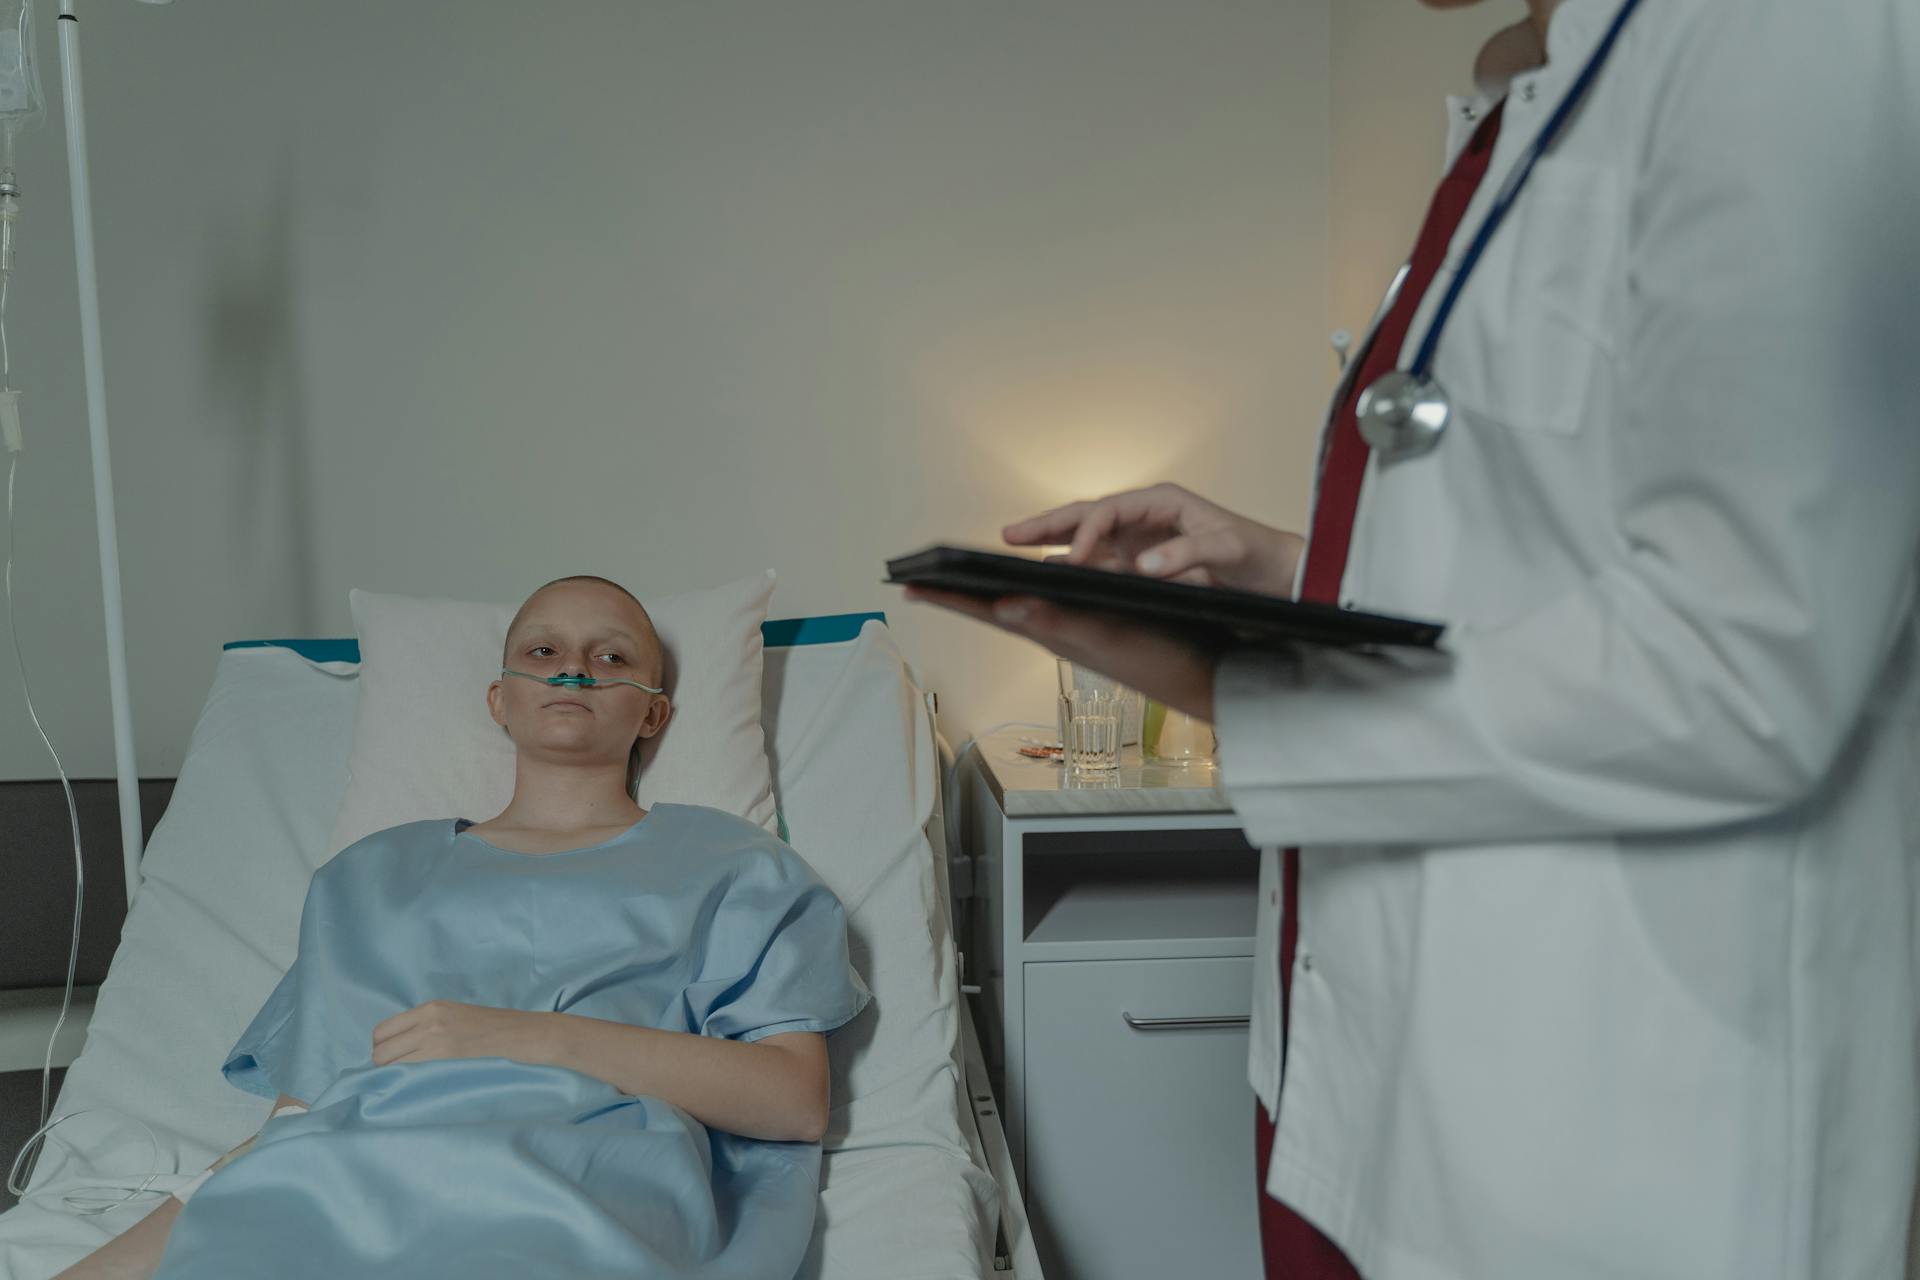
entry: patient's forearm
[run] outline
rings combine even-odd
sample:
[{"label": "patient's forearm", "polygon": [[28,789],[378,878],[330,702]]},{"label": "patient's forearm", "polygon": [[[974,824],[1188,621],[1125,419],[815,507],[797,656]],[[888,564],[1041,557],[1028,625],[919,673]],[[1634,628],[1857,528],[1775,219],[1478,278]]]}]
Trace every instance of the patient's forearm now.
[{"label": "patient's forearm", "polygon": [[[156,1271],[174,1222],[184,1207],[182,1199],[170,1194],[146,1217],[71,1267],[58,1274],[53,1280],[146,1280]],[[214,1162],[210,1169],[217,1169],[246,1153],[258,1137],[257,1133]],[[273,1114],[277,1115],[282,1107],[290,1104],[305,1109],[305,1104],[281,1092],[276,1101]]]},{"label": "patient's forearm", "polygon": [[53,1280],[148,1280],[156,1271],[172,1226],[183,1206],[178,1199],[168,1196],[146,1217],[77,1263],[57,1275]]},{"label": "patient's forearm", "polygon": [[813,1032],[774,1036],[752,1043],[633,1026],[579,1015],[551,1012],[548,1062],[595,1076],[628,1094],[660,1097],[679,1106],[707,1126],[740,1135],[778,1141],[818,1141],[827,1129],[828,1075],[824,1038]]}]

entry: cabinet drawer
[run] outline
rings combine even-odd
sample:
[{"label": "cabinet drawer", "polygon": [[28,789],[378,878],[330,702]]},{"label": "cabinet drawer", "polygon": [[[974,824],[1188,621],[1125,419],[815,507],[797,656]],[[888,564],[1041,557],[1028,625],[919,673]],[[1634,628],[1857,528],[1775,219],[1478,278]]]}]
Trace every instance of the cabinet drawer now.
[{"label": "cabinet drawer", "polygon": [[1236,957],[1030,963],[1025,966],[1025,1188],[1047,1274],[1069,1280],[1104,1280],[1191,1275],[1228,1280],[1258,1280],[1261,1274],[1253,1135],[1255,1102],[1246,1074],[1252,959]]}]

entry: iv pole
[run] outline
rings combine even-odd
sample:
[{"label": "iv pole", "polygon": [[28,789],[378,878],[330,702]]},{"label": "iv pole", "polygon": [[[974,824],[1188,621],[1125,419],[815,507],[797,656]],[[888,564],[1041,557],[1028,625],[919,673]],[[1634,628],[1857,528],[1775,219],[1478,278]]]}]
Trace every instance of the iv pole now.
[{"label": "iv pole", "polygon": [[116,775],[128,908],[132,906],[140,882],[143,836],[131,710],[129,701],[121,581],[108,438],[104,372],[79,49],[79,22],[72,0],[61,0],[58,20],[66,146],[70,180],[86,394],[106,632]]}]

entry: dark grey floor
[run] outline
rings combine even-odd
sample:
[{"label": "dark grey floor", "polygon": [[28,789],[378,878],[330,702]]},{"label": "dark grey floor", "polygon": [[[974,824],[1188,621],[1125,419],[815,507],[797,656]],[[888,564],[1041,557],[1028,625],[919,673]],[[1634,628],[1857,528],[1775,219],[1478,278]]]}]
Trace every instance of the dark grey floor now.
[{"label": "dark grey floor", "polygon": [[[0,1173],[11,1166],[21,1146],[40,1124],[41,1070],[0,1072]],[[65,1069],[52,1071],[49,1101],[57,1100]],[[4,1178],[0,1178],[0,1210],[12,1207],[16,1198],[6,1191]]]}]

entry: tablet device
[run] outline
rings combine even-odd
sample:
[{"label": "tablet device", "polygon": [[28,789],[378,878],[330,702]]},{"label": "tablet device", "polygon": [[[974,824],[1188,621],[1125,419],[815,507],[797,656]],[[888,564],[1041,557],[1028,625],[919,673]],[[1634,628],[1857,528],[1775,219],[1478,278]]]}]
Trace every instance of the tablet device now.
[{"label": "tablet device", "polygon": [[1221,587],[1208,587],[958,547],[939,546],[888,561],[888,583],[917,585],[984,597],[1024,595],[1090,611],[1110,614],[1190,636],[1211,646],[1268,645],[1289,642],[1352,648],[1386,646],[1434,649],[1445,629],[1443,624],[1376,614]]}]

